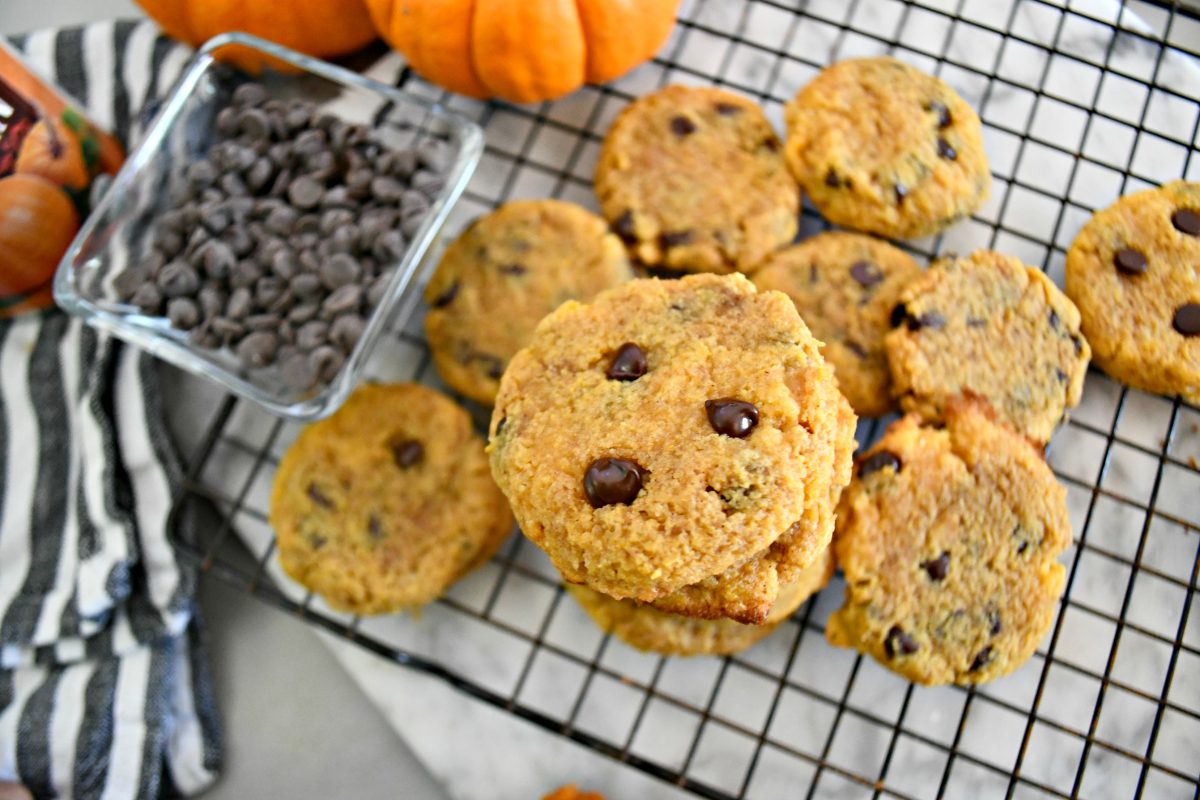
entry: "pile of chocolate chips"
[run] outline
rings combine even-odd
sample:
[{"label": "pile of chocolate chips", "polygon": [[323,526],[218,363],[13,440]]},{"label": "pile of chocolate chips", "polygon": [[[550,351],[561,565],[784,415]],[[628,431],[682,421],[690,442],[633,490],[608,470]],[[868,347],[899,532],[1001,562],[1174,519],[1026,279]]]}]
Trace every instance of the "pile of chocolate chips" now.
[{"label": "pile of chocolate chips", "polygon": [[245,368],[278,367],[284,382],[299,391],[333,379],[362,334],[367,317],[381,300],[394,269],[444,183],[452,155],[444,142],[428,139],[412,149],[388,149],[370,129],[318,111],[311,102],[271,100],[264,86],[248,82],[234,92],[231,105],[216,114],[216,139],[205,158],[186,165],[185,185],[174,202],[156,218],[150,254],[113,280],[118,297],[150,315],[163,315],[201,348],[231,347]]}]

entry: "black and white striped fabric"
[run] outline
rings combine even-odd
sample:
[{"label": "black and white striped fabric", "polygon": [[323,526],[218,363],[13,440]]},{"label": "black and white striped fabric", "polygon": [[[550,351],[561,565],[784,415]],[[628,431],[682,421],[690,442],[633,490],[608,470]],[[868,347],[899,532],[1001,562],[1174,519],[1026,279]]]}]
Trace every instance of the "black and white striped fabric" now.
[{"label": "black and white striped fabric", "polygon": [[[179,564],[165,534],[170,501],[180,475],[160,406],[156,365],[151,358],[54,310],[0,323],[0,780],[18,780],[41,798],[147,798],[200,792],[214,780],[220,761],[220,732],[194,598],[194,574]],[[35,69],[81,100],[92,118],[129,144],[141,135],[145,108],[155,107],[190,57],[190,50],[164,37],[151,23],[109,22],[68,30],[38,32],[15,40]]]}]

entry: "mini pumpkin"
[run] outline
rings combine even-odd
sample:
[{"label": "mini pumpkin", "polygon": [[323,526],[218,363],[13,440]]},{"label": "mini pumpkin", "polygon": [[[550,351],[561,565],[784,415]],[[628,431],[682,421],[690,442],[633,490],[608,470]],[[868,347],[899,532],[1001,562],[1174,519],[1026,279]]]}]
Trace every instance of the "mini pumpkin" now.
[{"label": "mini pumpkin", "polygon": [[64,187],[81,190],[87,186],[91,178],[90,171],[86,162],[81,142],[67,125],[58,119],[44,118],[35,124],[22,143],[15,165],[15,172],[36,174]]},{"label": "mini pumpkin", "polygon": [[479,98],[498,97],[515,102],[535,102],[563,96],[587,82],[596,83],[612,80],[653,55],[666,39],[674,23],[678,0],[365,0],[381,36],[405,56],[414,70],[423,77],[451,91]]},{"label": "mini pumpkin", "polygon": [[[138,4],[171,36],[196,46],[221,33],[235,31],[250,33],[312,56],[333,57],[353,52],[378,37],[362,0],[202,0],[137,0]],[[248,51],[243,50],[227,59],[249,70],[258,71],[265,65],[263,59]]]},{"label": "mini pumpkin", "polygon": [[40,176],[31,174],[13,174],[0,179],[0,300],[31,291],[48,282],[77,232],[79,224],[76,209],[68,196],[60,187]]}]

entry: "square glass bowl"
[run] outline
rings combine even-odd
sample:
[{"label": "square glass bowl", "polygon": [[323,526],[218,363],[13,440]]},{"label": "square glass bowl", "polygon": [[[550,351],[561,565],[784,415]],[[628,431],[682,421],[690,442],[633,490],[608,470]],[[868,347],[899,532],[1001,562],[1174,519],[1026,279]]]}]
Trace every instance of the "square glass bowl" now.
[{"label": "square glass bowl", "polygon": [[[137,148],[133,151],[66,254],[54,279],[56,302],[67,311],[182,368],[211,379],[279,415],[298,420],[315,420],[336,410],[356,384],[370,350],[394,312],[407,317],[416,305],[418,292],[413,278],[477,165],[483,149],[482,131],[472,121],[429,101],[250,35],[231,33],[215,37],[197,52]],[[449,157],[443,185],[397,263],[378,266],[394,269],[390,284],[366,321],[363,333],[335,377],[308,390],[293,389],[281,377],[279,365],[247,370],[228,347],[212,350],[192,344],[186,331],[173,328],[165,317],[150,316],[119,298],[112,282],[125,270],[134,267],[151,253],[158,216],[185,187],[185,167],[204,156],[215,139],[215,117],[247,77],[221,62],[222,55],[247,49],[282,62],[295,71],[267,71],[253,79],[266,86],[271,99],[305,99],[348,123],[366,124],[386,148],[408,148],[432,139],[439,141]]]}]

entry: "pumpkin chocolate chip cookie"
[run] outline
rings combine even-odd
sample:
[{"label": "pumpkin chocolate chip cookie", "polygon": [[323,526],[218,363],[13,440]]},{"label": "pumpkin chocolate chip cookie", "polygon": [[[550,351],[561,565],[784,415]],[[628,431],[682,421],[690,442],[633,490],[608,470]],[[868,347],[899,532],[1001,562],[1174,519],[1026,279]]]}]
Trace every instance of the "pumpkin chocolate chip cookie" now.
[{"label": "pumpkin chocolate chip cookie", "polygon": [[889,320],[902,288],[922,271],[912,257],[887,242],[866,235],[842,232],[825,232],[776,253],[751,278],[762,289],[775,289],[789,295],[814,336],[823,342],[822,353],[833,365],[840,387],[856,413],[866,416],[881,416],[894,408],[883,338],[891,328]]},{"label": "pumpkin chocolate chip cookie", "polygon": [[833,557],[828,547],[790,583],[780,587],[776,600],[761,624],[743,624],[730,619],[700,619],[667,612],[630,600],[616,600],[585,586],[567,585],[568,591],[599,627],[637,649],[669,655],[724,655],[742,651],[766,637],[810,597],[826,585],[834,570]]},{"label": "pumpkin chocolate chip cookie", "polygon": [[821,214],[836,224],[893,238],[908,239],[936,233],[981,207],[990,190],[990,178],[978,114],[950,87],[939,79],[890,57],[845,60],[827,68],[799,92],[784,110],[787,128],[786,159],[795,176]]},{"label": "pumpkin chocolate chip cookie", "polygon": [[283,458],[274,479],[269,520],[275,530],[280,563],[289,576],[323,596],[332,608],[353,613],[376,614],[420,606],[438,597],[451,583],[490,556],[511,531],[512,517],[505,500],[490,477],[482,440],[475,434],[468,414],[439,392],[416,384],[364,385],[333,416],[305,428]]},{"label": "pumpkin chocolate chip cookie", "polygon": [[1051,624],[1064,584],[1064,567],[1055,560],[1072,540],[1064,493],[1038,451],[1030,442],[989,418],[990,410],[981,404],[956,401],[946,409],[945,428],[924,427],[913,414],[893,424],[880,441],[859,460],[856,474],[840,505],[834,554],[846,577],[845,605],[831,616],[826,631],[831,644],[857,648],[910,680],[923,684],[982,683],[1013,671],[1028,659]]},{"label": "pumpkin chocolate chip cookie", "polygon": [[[830,470],[814,469],[814,452],[829,446],[830,429],[840,424],[832,373],[790,300],[779,292],[759,292],[742,276],[695,275],[675,281],[641,280],[601,293],[588,306],[569,301],[542,321],[529,346],[514,356],[502,380],[492,419],[489,449],[493,472],[528,537],[545,551],[568,582],[586,584],[617,599],[632,598],[648,602],[750,560],[770,546],[830,491]],[[801,543],[812,559],[825,545]]]},{"label": "pumpkin chocolate chip cookie", "polygon": [[800,192],[783,159],[781,143],[758,105],[741,96],[713,88],[670,86],[634,101],[614,122],[604,140],[595,176],[595,189],[605,216],[629,247],[634,259],[647,267],[678,272],[748,272],[774,250],[792,241],[797,232]]},{"label": "pumpkin chocolate chip cookie", "polygon": [[838,424],[828,432],[829,445],[813,450],[812,469],[829,472],[829,493],[804,509],[803,517],[764,551],[745,563],[656,599],[649,605],[658,610],[701,619],[728,619],[748,625],[760,625],[766,623],[788,586],[795,582],[814,560],[814,553],[825,547],[832,535],[835,509],[843,490],[850,480],[855,440],[856,417],[847,402],[831,384],[827,389],[831,396],[830,401],[838,404]]},{"label": "pumpkin chocolate chip cookie", "polygon": [[1066,292],[1078,305],[1082,318],[1082,329],[1093,348],[1096,363],[1121,383],[1161,394],[1179,394],[1192,403],[1200,403],[1200,183],[1175,182],[1129,195],[1096,214],[1079,232],[1066,257]]},{"label": "pumpkin chocolate chip cookie", "polygon": [[884,339],[895,392],[904,410],[918,412],[927,420],[938,420],[949,399],[965,392],[990,401],[1002,419],[1038,443],[1046,443],[1068,408],[1078,405],[1091,350],[1080,332],[1080,314],[1072,302],[1040,271],[1013,258],[991,251],[978,251],[966,257],[942,259],[902,290],[891,320],[894,329]]},{"label": "pumpkin chocolate chip cookie", "polygon": [[489,405],[494,399],[499,379],[512,355],[526,344],[539,320],[567,299],[587,300],[598,292],[634,278],[624,247],[602,219],[576,204],[548,199],[512,201],[474,222],[448,247],[424,293],[429,309],[425,324],[427,337],[440,375],[449,385],[466,396]]}]

